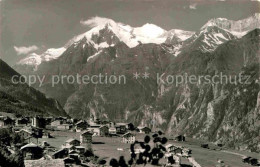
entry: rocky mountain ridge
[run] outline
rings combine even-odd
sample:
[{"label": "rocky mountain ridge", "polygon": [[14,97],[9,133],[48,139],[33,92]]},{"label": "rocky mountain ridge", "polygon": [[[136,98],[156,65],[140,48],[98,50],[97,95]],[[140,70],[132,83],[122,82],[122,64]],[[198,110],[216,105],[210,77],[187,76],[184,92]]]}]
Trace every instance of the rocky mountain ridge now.
[{"label": "rocky mountain ridge", "polygon": [[[87,33],[69,42],[66,51],[54,61],[43,62],[38,66],[37,71],[27,71],[19,65],[15,68],[24,74],[51,75],[73,75],[77,74],[86,75],[104,74],[125,75],[127,80],[126,84],[119,85],[107,84],[92,84],[84,85],[64,83],[51,87],[51,77],[47,77],[42,87],[35,87],[49,96],[58,99],[62,104],[66,112],[71,116],[86,119],[92,114],[95,118],[132,122],[136,125],[145,125],[156,129],[160,128],[171,135],[183,134],[196,138],[201,138],[213,142],[224,143],[228,146],[240,149],[249,149],[253,151],[259,151],[260,118],[259,101],[259,85],[257,81],[259,77],[259,39],[260,31],[257,24],[252,21],[248,29],[239,29],[239,34],[221,24],[211,21],[195,33],[174,31],[174,33],[185,35],[185,39],[170,37],[164,37],[167,42],[151,43],[138,42],[135,36],[131,42],[137,42],[132,46],[122,39],[121,29],[116,31],[111,23],[104,24],[102,28],[98,27],[91,29],[96,33]],[[242,83],[236,84],[228,83],[224,84],[208,83],[182,83],[178,85],[158,82],[156,74],[162,74],[176,76],[185,74],[189,75],[213,77],[222,73],[229,76],[249,76],[249,84]],[[142,74],[146,72],[150,74],[148,79],[141,78],[137,80],[132,77],[135,72]],[[159,31],[161,35],[157,36],[161,39],[165,32]],[[248,20],[257,20],[258,17],[253,16]],[[122,32],[130,32],[125,30]]]}]

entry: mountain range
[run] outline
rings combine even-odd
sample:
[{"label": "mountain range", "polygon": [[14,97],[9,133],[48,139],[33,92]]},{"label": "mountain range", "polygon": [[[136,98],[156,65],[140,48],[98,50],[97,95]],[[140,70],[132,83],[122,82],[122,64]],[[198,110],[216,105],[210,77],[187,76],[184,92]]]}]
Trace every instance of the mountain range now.
[{"label": "mountain range", "polygon": [[[15,70],[25,75],[34,74],[47,76],[42,87],[35,83],[34,87],[44,93],[49,97],[56,99],[61,102],[67,114],[73,117],[87,119],[92,113],[96,118],[132,122],[136,125],[141,125],[162,129],[171,135],[184,134],[195,138],[199,138],[219,143],[224,143],[228,146],[240,149],[249,149],[253,151],[260,151],[259,139],[260,129],[260,97],[258,80],[259,76],[259,58],[260,14],[256,14],[246,19],[235,21],[220,18],[212,19],[195,32],[174,29],[167,31],[153,24],[146,24],[141,27],[132,27],[109,19],[104,24],[93,27],[91,30],[77,36],[65,43],[63,47],[55,49],[50,49],[40,55],[34,53],[21,60],[14,66]],[[157,73],[168,75],[180,75],[211,76],[223,74],[235,76],[241,75],[249,78],[249,84],[230,84],[182,83],[178,85],[157,82]],[[126,84],[119,85],[109,84],[76,84],[63,83],[52,87],[51,80],[51,75],[72,75],[81,74],[92,75],[101,73],[111,75],[125,75],[127,79]],[[142,73],[149,73],[149,79],[133,79],[134,72]]]}]

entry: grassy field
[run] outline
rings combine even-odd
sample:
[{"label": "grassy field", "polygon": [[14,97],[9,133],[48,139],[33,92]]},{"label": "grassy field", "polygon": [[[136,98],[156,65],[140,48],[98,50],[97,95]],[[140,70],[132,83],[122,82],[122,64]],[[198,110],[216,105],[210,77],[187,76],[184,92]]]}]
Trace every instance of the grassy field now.
[{"label": "grassy field", "polygon": [[186,142],[182,142],[170,141],[168,142],[176,145],[188,147],[188,148],[192,149],[192,155],[190,156],[194,157],[197,162],[202,166],[209,167],[213,167],[218,164],[216,160],[220,159],[224,161],[225,165],[229,165],[231,167],[249,167],[251,166],[242,162],[242,155],[249,156],[260,159],[260,154],[245,151],[229,150],[231,149],[222,148],[222,151],[219,147],[212,145],[214,144],[209,144],[209,149],[201,148],[200,145],[202,143],[206,143],[196,140],[187,138]]},{"label": "grassy field", "polygon": [[[260,155],[256,153],[252,153],[244,151],[240,151],[227,149],[223,149],[221,150],[212,144],[210,144],[210,149],[205,149],[200,147],[201,141],[196,140],[192,139],[187,139],[187,141],[185,142],[168,141],[168,143],[171,143],[175,145],[188,147],[188,148],[192,149],[192,155],[199,164],[203,167],[213,167],[217,165],[217,160],[220,159],[224,161],[226,165],[228,165],[231,167],[249,167],[251,166],[244,163],[243,164],[241,155],[252,156],[252,157],[260,159]],[[131,144],[126,144],[121,142],[121,137],[99,137],[95,136],[97,137],[93,137],[93,141],[92,148],[95,154],[101,158],[105,158],[108,162],[112,157],[117,159],[121,156],[124,156],[127,161],[130,157],[130,153],[129,149]],[[70,138],[75,138],[79,140],[80,134],[81,133],[71,132],[55,131],[50,134],[55,138],[43,139],[39,139],[39,141],[47,141],[50,145],[54,147],[58,150],[65,141]],[[136,140],[142,141],[145,135],[136,133]],[[188,160],[183,157],[181,160],[183,164],[190,164]]]}]

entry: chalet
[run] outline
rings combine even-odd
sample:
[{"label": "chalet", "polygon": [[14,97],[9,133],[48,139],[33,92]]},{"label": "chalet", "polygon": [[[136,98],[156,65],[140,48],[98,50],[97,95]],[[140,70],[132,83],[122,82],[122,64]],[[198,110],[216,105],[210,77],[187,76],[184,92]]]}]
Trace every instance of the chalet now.
[{"label": "chalet", "polygon": [[111,127],[115,127],[115,123],[114,122],[110,122],[106,124],[108,125],[106,126]]},{"label": "chalet", "polygon": [[30,122],[32,122],[32,126],[38,128],[45,128],[46,124],[45,123],[45,119],[41,117],[37,116],[31,119],[33,120]]},{"label": "chalet", "polygon": [[94,123],[97,124],[102,124],[102,121],[101,120],[97,118],[98,119],[95,119]]},{"label": "chalet", "polygon": [[179,167],[181,166],[181,157],[176,155],[173,155],[174,162],[174,166]]},{"label": "chalet", "polygon": [[56,127],[64,123],[63,122],[62,120],[56,120],[52,122],[51,121],[51,126],[54,127]]},{"label": "chalet", "polygon": [[45,118],[45,123],[46,125],[50,125],[53,120],[53,117],[45,117],[44,120]]},{"label": "chalet", "polygon": [[16,133],[20,136],[21,136],[26,143],[33,143],[37,144],[38,142],[37,136],[33,131],[26,129],[22,129]]},{"label": "chalet", "polygon": [[79,153],[80,154],[84,154],[86,149],[84,148],[86,147],[80,146],[76,146],[75,149],[75,151]]},{"label": "chalet", "polygon": [[68,139],[63,146],[63,148],[70,148],[72,146],[79,146],[80,145],[80,141],[76,139]]},{"label": "chalet", "polygon": [[175,138],[176,141],[180,141],[184,142],[185,140],[185,136],[181,135],[180,135],[176,137]]},{"label": "chalet", "polygon": [[78,152],[76,151],[76,147],[72,146],[69,150],[69,155],[73,154],[77,154],[78,156]]},{"label": "chalet", "polygon": [[59,120],[65,123],[68,118],[67,117],[63,117],[59,116],[61,117],[56,117],[55,120]]},{"label": "chalet", "polygon": [[41,144],[42,147],[47,147],[51,145],[47,142],[45,141],[42,141]]},{"label": "chalet", "polygon": [[55,159],[62,159],[68,156],[68,149],[63,148],[63,149],[57,151],[53,153],[52,158]]},{"label": "chalet", "polygon": [[13,126],[12,128],[12,132],[17,133],[22,129],[24,128],[20,126]]},{"label": "chalet", "polygon": [[151,129],[147,127],[138,127],[138,129],[139,133],[143,133],[148,134],[151,132]]},{"label": "chalet", "polygon": [[42,137],[43,138],[51,138],[51,136],[49,132],[48,131],[44,131]]},{"label": "chalet", "polygon": [[122,135],[122,142],[125,143],[134,143],[135,141],[135,137],[132,133],[128,132],[129,133],[124,133],[126,134]]},{"label": "chalet", "polygon": [[21,130],[17,132],[18,135],[25,139],[29,138],[30,137],[34,136],[33,132],[29,130],[25,129],[21,129]]},{"label": "chalet", "polygon": [[92,125],[88,128],[87,129],[87,130],[92,132],[93,134],[93,136],[100,136],[100,129],[101,125]]},{"label": "chalet", "polygon": [[205,148],[209,149],[209,145],[207,144],[201,144],[202,149],[203,148]]},{"label": "chalet", "polygon": [[144,153],[145,151],[145,149],[139,148],[135,148],[134,151],[135,155],[136,154]]},{"label": "chalet", "polygon": [[219,147],[223,147],[223,144],[219,143],[216,145]]},{"label": "chalet", "polygon": [[104,125],[105,126],[102,126],[98,129],[100,129],[100,136],[108,136],[109,134],[109,128],[108,127]]},{"label": "chalet", "polygon": [[37,136],[35,137],[42,138],[43,134],[43,129],[39,128],[32,128],[33,133]]},{"label": "chalet", "polygon": [[79,120],[75,118],[72,118],[70,119],[73,124],[76,124]]},{"label": "chalet", "polygon": [[116,127],[116,130],[118,134],[122,134],[126,133],[127,129],[126,126],[127,128],[127,124],[125,123],[117,123],[115,127]]},{"label": "chalet", "polygon": [[24,156],[26,160],[31,160],[40,159],[43,155],[43,149],[37,145],[32,143],[30,143],[22,147],[21,148],[20,150],[22,151],[23,155]]},{"label": "chalet", "polygon": [[165,147],[168,153],[169,152],[173,152],[177,147],[171,144],[166,145]]},{"label": "chalet", "polygon": [[183,148],[182,153],[182,157],[190,157],[190,155],[192,151],[192,150],[187,148]]},{"label": "chalet", "polygon": [[109,129],[109,134],[112,135],[116,135],[117,132],[116,129],[117,128],[111,127]]},{"label": "chalet", "polygon": [[60,124],[62,125],[58,125],[55,127],[59,130],[68,130],[72,129],[72,125],[68,124]]},{"label": "chalet", "polygon": [[181,156],[183,152],[182,153],[182,148],[178,147],[173,150],[174,154],[179,155]]},{"label": "chalet", "polygon": [[68,166],[73,164],[76,163],[75,159],[68,157],[64,159],[63,160],[66,166],[67,165]]},{"label": "chalet", "polygon": [[259,166],[260,164],[259,160],[255,158],[253,158],[250,160],[250,164],[253,166]]},{"label": "chalet", "polygon": [[4,127],[5,125],[4,119],[1,117],[0,118],[0,127]]},{"label": "chalet", "polygon": [[38,144],[38,138],[37,138],[33,136],[27,138],[26,139],[25,137],[24,142],[28,143],[31,143]]},{"label": "chalet", "polygon": [[109,128],[105,125],[92,125],[88,128],[87,129],[87,130],[92,132],[93,134],[93,136],[108,136],[109,134]]},{"label": "chalet", "polygon": [[39,128],[36,128],[31,126],[29,127],[24,127],[24,129],[33,133],[34,135],[32,136],[36,137],[41,138],[43,134],[43,129]]},{"label": "chalet", "polygon": [[139,142],[139,144],[138,145],[134,145],[134,146],[133,150],[132,149],[130,149],[130,153],[133,153],[131,152],[134,151],[135,155],[136,154],[144,153],[145,151],[145,149],[141,146],[145,143],[143,142]]},{"label": "chalet", "polygon": [[[78,153],[74,153],[72,151],[70,155],[69,153],[69,157],[67,157],[73,159],[75,164],[80,164],[79,154]],[[66,164],[67,164],[67,163],[66,162]]]},{"label": "chalet", "polygon": [[135,130],[135,127],[133,123],[128,123],[127,125],[127,129],[131,131]]},{"label": "chalet", "polygon": [[19,118],[15,120],[15,125],[18,126],[27,126],[29,123],[30,122],[28,118]]},{"label": "chalet", "polygon": [[80,122],[76,123],[75,127],[76,125],[76,131],[79,132],[86,130],[89,126],[89,124],[85,121],[78,121]]},{"label": "chalet", "polygon": [[92,142],[92,137],[93,133],[89,131],[87,131],[83,133],[80,135],[80,143],[83,144],[91,144]]},{"label": "chalet", "polygon": [[15,121],[9,117],[0,116],[0,127],[4,127],[13,126],[15,123]]}]

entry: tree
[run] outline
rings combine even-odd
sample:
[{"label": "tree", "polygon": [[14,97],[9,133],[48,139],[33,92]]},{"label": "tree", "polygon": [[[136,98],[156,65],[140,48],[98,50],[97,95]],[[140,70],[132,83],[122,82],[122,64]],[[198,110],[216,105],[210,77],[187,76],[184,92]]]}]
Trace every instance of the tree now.
[{"label": "tree", "polygon": [[[123,156],[120,157],[119,160],[117,160],[113,158],[110,162],[110,166],[117,167],[125,167],[135,165],[135,164],[140,165],[144,165],[144,166],[148,164],[155,165],[159,165],[160,159],[162,159],[164,156],[166,152],[166,148],[164,146],[168,141],[169,140],[165,137],[161,137],[161,135],[164,133],[159,132],[161,133],[155,134],[151,137],[153,137],[154,146],[152,149],[151,147],[149,144],[149,143],[151,140],[150,136],[145,136],[144,138],[144,142],[140,142],[136,141],[136,142],[130,145],[130,149],[131,159],[130,159],[127,164]],[[144,152],[140,153],[137,155],[135,152],[135,146],[138,145],[143,149],[144,149]],[[169,160],[172,162],[173,162],[171,159]]]}]

